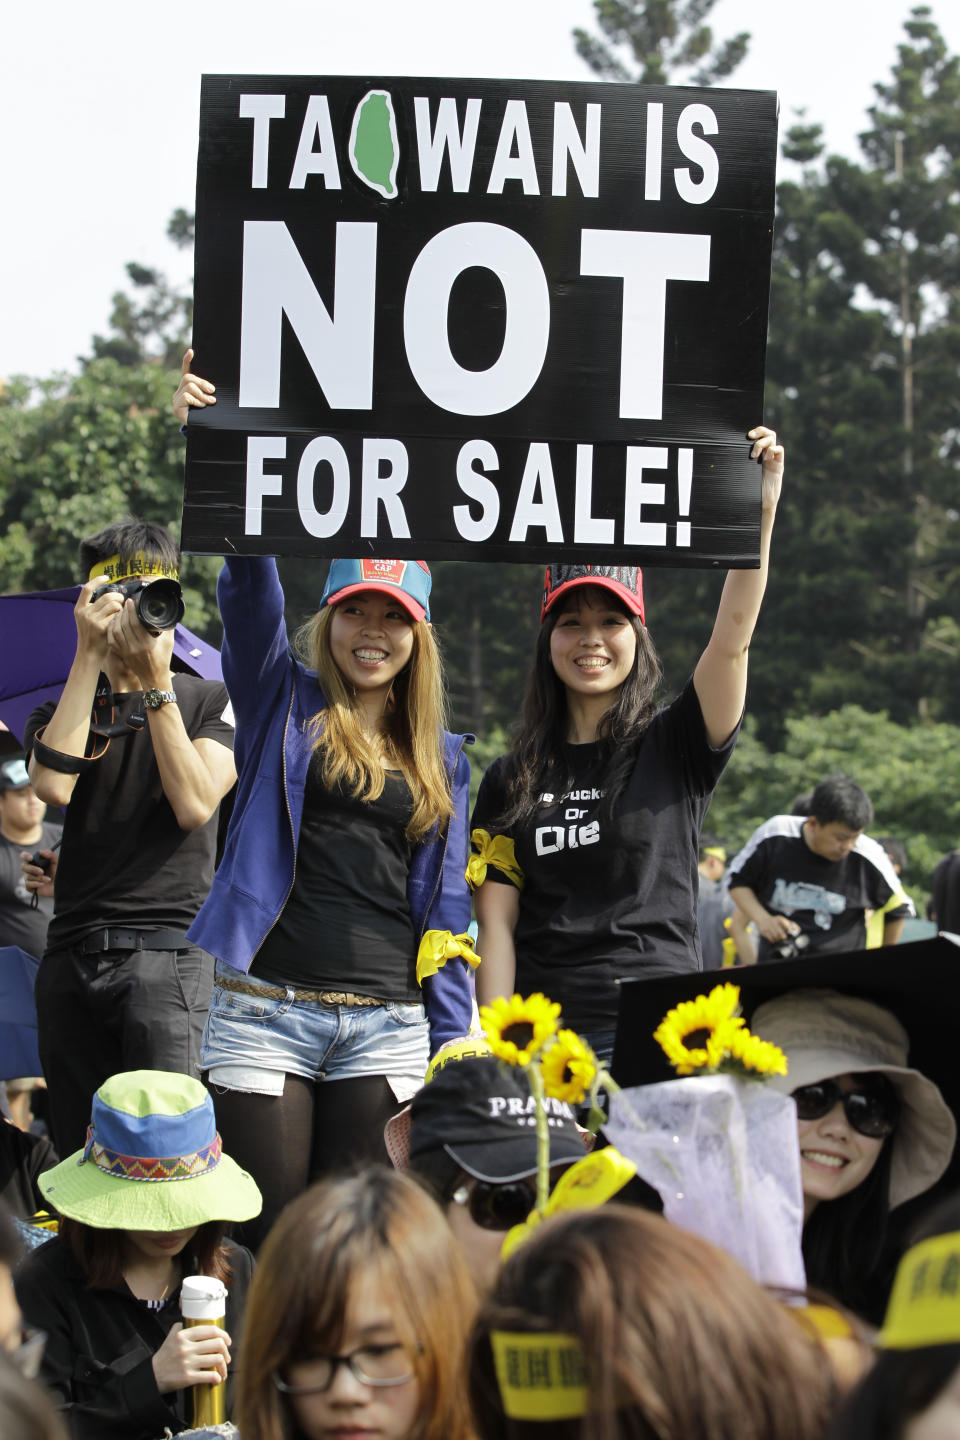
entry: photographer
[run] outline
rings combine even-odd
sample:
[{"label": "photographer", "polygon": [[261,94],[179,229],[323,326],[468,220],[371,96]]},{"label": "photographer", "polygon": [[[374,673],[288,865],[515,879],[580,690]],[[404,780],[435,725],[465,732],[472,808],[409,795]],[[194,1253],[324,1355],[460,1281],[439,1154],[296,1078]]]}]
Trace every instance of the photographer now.
[{"label": "photographer", "polygon": [[[93,1092],[113,1073],[141,1067],[196,1074],[200,1037],[212,990],[213,960],[184,938],[213,878],[218,805],[235,781],[232,723],[225,686],[171,670],[177,591],[168,616],[148,591],[157,580],[177,580],[181,557],[171,534],[159,524],[127,518],[80,543],[80,568],[88,576],[76,603],[77,649],[62,695],[32,713],[25,732],[31,778],[41,799],[67,808],[56,880],[54,911],[36,987],[40,1054],[48,1084],[54,1140],[61,1155],[82,1146]],[[124,592],[130,580],[147,582],[136,597]]]}]

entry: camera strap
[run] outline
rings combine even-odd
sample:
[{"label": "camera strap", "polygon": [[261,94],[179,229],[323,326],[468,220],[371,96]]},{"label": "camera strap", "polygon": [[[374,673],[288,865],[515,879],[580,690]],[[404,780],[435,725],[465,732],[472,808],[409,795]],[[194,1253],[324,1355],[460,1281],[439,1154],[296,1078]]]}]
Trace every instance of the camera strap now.
[{"label": "camera strap", "polygon": [[147,722],[142,702],[125,717],[117,714],[118,708],[116,698],[110,687],[101,687],[96,693],[90,727],[91,734],[104,738],[107,743],[94,758],[100,758],[105,751],[111,738],[124,735],[128,731],[136,732],[145,729]]}]

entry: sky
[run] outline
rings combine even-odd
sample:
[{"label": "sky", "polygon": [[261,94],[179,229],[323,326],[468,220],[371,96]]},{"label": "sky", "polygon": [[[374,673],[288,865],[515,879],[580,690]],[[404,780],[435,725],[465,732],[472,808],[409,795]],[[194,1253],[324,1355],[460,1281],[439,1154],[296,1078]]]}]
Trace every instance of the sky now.
[{"label": "sky", "polygon": [[[465,76],[577,80],[592,78],[570,40],[573,27],[594,28],[592,0],[405,0],[355,0],[351,6],[323,0],[207,0],[195,7],[159,6],[151,0],[47,0],[43,6],[5,6],[0,64],[0,190],[5,208],[0,233],[0,377],[21,373],[41,377],[74,367],[95,332],[106,333],[112,293],[123,284],[128,260],[159,268],[179,283],[189,280],[193,260],[165,240],[166,223],[174,208],[194,208],[200,77],[205,73]],[[822,122],[830,148],[854,156],[876,81],[888,78],[910,0],[719,0],[709,19],[718,38],[751,31],[750,56],[728,83],[744,89],[776,89],[780,95],[782,132],[803,108],[808,121]],[[954,52],[960,50],[960,4],[955,0],[930,0],[933,16]]]}]

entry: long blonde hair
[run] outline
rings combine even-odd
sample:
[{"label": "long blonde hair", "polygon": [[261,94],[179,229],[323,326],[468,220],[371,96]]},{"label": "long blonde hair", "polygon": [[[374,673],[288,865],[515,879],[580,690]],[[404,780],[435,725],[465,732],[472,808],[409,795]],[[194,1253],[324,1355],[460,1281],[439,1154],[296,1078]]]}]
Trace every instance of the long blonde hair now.
[{"label": "long blonde hair", "polygon": [[315,670],[327,705],[310,720],[315,746],[321,753],[323,785],[329,790],[343,783],[354,797],[366,802],[378,799],[385,787],[384,760],[399,768],[411,790],[413,810],[405,832],[413,843],[422,840],[435,824],[445,822],[453,813],[451,788],[444,761],[443,736],[446,725],[446,702],[441,654],[431,627],[422,621],[412,624],[413,648],[409,662],[395,679],[385,712],[383,734],[372,737],[365,731],[361,710],[333,656],[330,641],[333,607],[326,605],[294,635],[294,650]]}]

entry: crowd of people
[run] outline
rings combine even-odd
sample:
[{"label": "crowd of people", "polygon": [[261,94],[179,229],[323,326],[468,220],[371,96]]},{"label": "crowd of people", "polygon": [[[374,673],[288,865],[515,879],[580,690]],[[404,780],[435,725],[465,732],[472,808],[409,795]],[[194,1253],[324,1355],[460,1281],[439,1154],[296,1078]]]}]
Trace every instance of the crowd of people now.
[{"label": "crowd of people", "polygon": [[[847,776],[831,776],[752,834],[734,858],[702,825],[744,715],[749,647],[763,598],[785,459],[776,434],[760,425],[747,438],[760,472],[761,566],[729,573],[703,654],[673,701],[664,705],[638,568],[548,565],[539,637],[515,744],[485,771],[471,815],[466,737],[446,729],[442,657],[431,626],[431,573],[422,561],[334,559],[311,619],[290,641],[275,561],[229,556],[219,579],[224,684],[187,674],[173,662],[174,623],[140,602],[156,581],[179,582],[180,554],[164,527],[128,518],[81,543],[76,655],[61,694],[33,712],[23,736],[25,756],[0,763],[0,832],[20,911],[8,942],[39,955],[36,1001],[47,1138],[4,1118],[0,1270],[0,1439],[151,1440],[232,1417],[243,1440],[530,1440],[813,1440],[960,1435],[949,1398],[960,1391],[960,1214],[927,1206],[950,1189],[956,1130],[952,1101],[918,1063],[896,999],[871,997],[833,958],[896,942],[913,911],[890,848],[867,837],[871,801]],[[784,1052],[786,1072],[770,1082],[789,1116],[798,1246],[808,1285],[784,1293],[697,1233],[665,1219],[666,1199],[606,1143],[602,1094],[578,1082],[578,1064],[616,1093],[622,983],[676,978],[698,995],[702,971],[819,957],[816,979],[753,995],[751,1043]],[[187,354],[173,408],[179,420],[217,400]],[[567,1058],[546,1094],[532,1057],[544,1027]],[[948,856],[933,891],[938,924],[954,902],[956,866]],[[625,1167],[601,1198],[583,1165]],[[180,1310],[194,1279],[214,1309]],[[62,836],[45,818],[45,806],[63,807]]]}]

